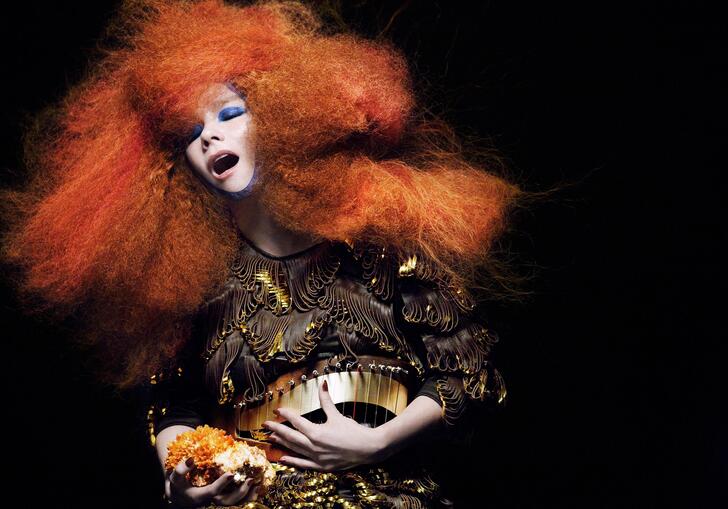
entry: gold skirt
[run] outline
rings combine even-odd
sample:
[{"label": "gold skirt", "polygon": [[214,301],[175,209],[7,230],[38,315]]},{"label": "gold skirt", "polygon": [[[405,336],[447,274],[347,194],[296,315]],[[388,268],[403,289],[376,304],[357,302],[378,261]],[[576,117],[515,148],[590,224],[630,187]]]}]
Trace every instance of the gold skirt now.
[{"label": "gold skirt", "polygon": [[[257,501],[233,507],[245,509],[330,509],[378,509],[383,508],[408,509],[438,509],[455,507],[452,502],[442,497],[440,486],[423,467],[406,467],[392,463],[363,466],[348,470],[328,473],[311,470],[303,470],[273,462],[278,477],[267,493]],[[207,509],[221,509],[220,506],[210,505]]]}]

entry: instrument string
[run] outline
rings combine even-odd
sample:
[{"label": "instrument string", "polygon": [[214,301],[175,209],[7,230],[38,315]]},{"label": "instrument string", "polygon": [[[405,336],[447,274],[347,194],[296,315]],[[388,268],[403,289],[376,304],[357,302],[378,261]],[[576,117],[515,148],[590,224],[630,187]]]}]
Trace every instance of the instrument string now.
[{"label": "instrument string", "polygon": [[358,397],[358,391],[359,379],[361,375],[360,370],[357,370],[355,374],[356,375],[354,379],[354,399],[353,404],[352,419],[356,421],[356,412]]},{"label": "instrument string", "polygon": [[305,380],[304,382],[303,380],[297,388],[300,394],[299,401],[299,406],[298,408],[302,410],[303,408],[303,396]]},{"label": "instrument string", "polygon": [[[346,399],[347,399],[344,395],[342,407],[342,412],[341,410],[342,415],[346,416]],[[340,364],[337,363],[337,372],[339,379],[340,380],[341,380],[343,376],[344,376],[340,370]],[[348,372],[347,370],[347,374],[348,376]]]},{"label": "instrument string", "polygon": [[376,398],[375,410],[374,421],[374,427],[377,427],[377,421],[379,404],[380,398],[381,378],[381,370],[383,369],[383,365],[380,365],[379,368],[380,372],[377,378],[378,384]]},{"label": "instrument string", "polygon": [[270,413],[272,405],[272,402],[270,398],[271,395],[268,392],[266,395],[266,419],[264,420],[271,420]]},{"label": "instrument string", "polygon": [[[399,396],[401,387],[401,385],[397,387],[394,410],[395,415],[397,415],[399,414],[398,403]],[[397,368],[397,372],[399,373],[400,372],[399,369],[401,368]]]},{"label": "instrument string", "polygon": [[370,403],[370,394],[372,373],[372,368],[373,364],[370,364],[369,367],[370,370],[369,375],[367,378],[367,387],[366,392],[367,390],[365,405],[365,409],[364,422],[368,422],[367,420],[368,410]]},{"label": "instrument string", "polygon": [[[389,376],[387,394],[387,401],[385,404],[385,409],[388,404],[391,393],[392,375],[394,370],[392,366],[388,366],[389,370]],[[385,423],[389,420],[390,416],[390,414],[385,410]]]}]

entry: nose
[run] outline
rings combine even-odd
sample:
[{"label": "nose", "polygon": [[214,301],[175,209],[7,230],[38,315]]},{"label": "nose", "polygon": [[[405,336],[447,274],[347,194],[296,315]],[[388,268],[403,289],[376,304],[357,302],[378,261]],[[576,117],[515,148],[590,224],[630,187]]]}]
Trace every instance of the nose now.
[{"label": "nose", "polygon": [[208,146],[213,140],[222,141],[224,140],[224,134],[213,125],[205,126],[200,136],[203,146]]}]

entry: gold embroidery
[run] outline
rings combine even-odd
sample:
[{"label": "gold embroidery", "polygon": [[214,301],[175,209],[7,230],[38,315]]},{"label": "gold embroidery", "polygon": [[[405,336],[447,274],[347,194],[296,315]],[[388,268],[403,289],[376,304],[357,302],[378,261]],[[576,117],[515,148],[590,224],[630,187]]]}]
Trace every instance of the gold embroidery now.
[{"label": "gold embroidery", "polygon": [[403,354],[420,375],[424,369],[418,357],[413,353],[410,345],[398,329],[394,321],[394,311],[392,303],[387,304],[371,297],[368,292],[355,283],[343,280],[338,280],[327,288],[321,303],[322,308],[326,309],[330,320],[345,326],[348,331],[354,331],[375,342],[381,350]]},{"label": "gold embroidery", "polygon": [[[385,465],[370,467],[358,467],[350,470],[334,473],[328,473],[311,470],[302,470],[273,463],[277,475],[272,487],[257,503],[256,509],[263,509],[288,507],[295,508],[320,508],[335,507],[345,509],[421,509],[429,506],[429,502],[440,493],[441,488],[423,468],[413,472],[396,472]],[[340,495],[339,488],[345,488],[347,493],[346,497]]]},{"label": "gold embroidery", "polygon": [[305,256],[279,260],[266,258],[254,252],[250,247],[244,246],[232,268],[232,272],[240,281],[245,289],[253,292],[254,300],[277,315],[283,314],[294,308],[305,312],[315,306],[322,289],[333,281],[340,265],[340,260],[329,241],[314,248],[314,252]]},{"label": "gold embroidery", "polygon": [[235,388],[228,372],[222,379],[221,384],[221,394],[218,400],[218,404],[224,404],[232,401],[235,392]]},{"label": "gold embroidery", "polygon": [[296,343],[291,351],[286,353],[290,362],[298,362],[306,358],[311,350],[317,345],[320,339],[320,334],[323,327],[327,322],[326,317],[322,316],[317,318],[309,323],[305,328],[302,340]]},{"label": "gold embroidery", "polygon": [[414,274],[415,269],[417,262],[417,255],[413,255],[406,258],[404,262],[400,264],[398,271],[399,277],[409,277]]},{"label": "gold embroidery", "polygon": [[363,278],[366,282],[367,288],[374,292],[381,299],[387,301],[394,295],[394,259],[388,255],[385,247],[370,246],[362,256],[361,263],[363,270]]},{"label": "gold embroidery", "polygon": [[403,315],[405,320],[412,323],[426,323],[432,327],[439,328],[441,332],[448,332],[458,325],[459,315],[456,305],[452,301],[445,298],[440,294],[434,291],[425,289],[419,294],[403,297],[406,303],[402,310]]},{"label": "gold embroidery", "polygon": [[261,326],[261,320],[264,315],[259,313],[253,317],[249,323],[249,327],[246,331],[243,336],[250,345],[257,358],[262,362],[268,361],[277,353],[282,351],[282,342],[283,336],[291,320],[291,315],[275,316],[271,317],[269,322],[266,327]]},{"label": "gold embroidery", "polygon": [[441,414],[447,425],[454,425],[461,416],[465,412],[466,402],[464,390],[453,383],[450,377],[436,381],[436,388],[442,403],[442,409]]},{"label": "gold embroidery", "polygon": [[[483,401],[488,397],[494,397],[497,403],[501,404],[505,401],[507,394],[505,383],[499,371],[494,368],[490,377],[487,369],[483,369],[477,373],[463,378],[464,390],[471,398]],[[488,387],[489,381],[493,387],[491,388]]]},{"label": "gold embroidery", "polygon": [[[231,268],[234,278],[228,281],[223,294],[207,304],[208,328],[207,343],[203,358],[208,362],[228,336],[238,329],[252,339],[255,351],[261,360],[267,360],[273,357],[280,349],[286,323],[278,323],[277,335],[272,336],[262,331],[248,331],[246,323],[262,308],[276,316],[285,316],[294,309],[305,311],[315,307],[324,288],[333,281],[340,265],[340,260],[328,242],[319,245],[310,256],[279,260],[267,259],[254,252],[249,246],[242,246],[241,251]],[[293,346],[294,358],[300,358],[315,345],[311,336],[303,336],[300,343]]]},{"label": "gold embroidery", "polygon": [[442,294],[443,297],[454,303],[464,312],[468,312],[473,310],[475,306],[475,302],[469,291],[455,282],[451,276],[438,268],[425,257],[421,255],[413,254],[400,259],[399,264],[398,275],[402,278],[411,278],[429,282],[435,285]]},{"label": "gold embroidery", "polygon": [[275,283],[268,270],[261,270],[255,273],[255,280],[262,284],[256,287],[261,289],[259,300],[265,303],[267,308],[272,310],[274,314],[279,315],[284,313],[289,310],[291,300],[286,287]]},{"label": "gold embroidery", "polygon": [[498,339],[484,327],[476,322],[471,324],[458,330],[456,334],[447,337],[432,335],[423,335],[423,342],[427,351],[427,361],[430,368],[445,372],[461,372],[465,374],[475,374],[487,361],[491,346]]}]

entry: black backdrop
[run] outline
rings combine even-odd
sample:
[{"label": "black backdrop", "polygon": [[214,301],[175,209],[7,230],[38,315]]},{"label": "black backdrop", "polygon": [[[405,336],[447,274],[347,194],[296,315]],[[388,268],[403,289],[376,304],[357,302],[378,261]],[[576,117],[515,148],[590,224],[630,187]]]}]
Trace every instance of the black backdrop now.
[{"label": "black backdrop", "polygon": [[[518,178],[531,191],[572,182],[560,193],[518,217],[512,242],[524,265],[540,267],[530,287],[534,294],[526,304],[492,306],[492,319],[502,338],[496,357],[510,387],[507,407],[482,424],[481,440],[465,456],[469,466],[455,469],[450,483],[460,488],[459,507],[725,507],[728,457],[722,377],[722,295],[725,288],[719,247],[725,235],[719,217],[722,173],[718,151],[726,130],[718,99],[726,83],[721,18],[693,2],[690,8],[678,4],[494,1],[477,3],[424,0],[410,3],[390,28],[391,37],[408,54],[419,82],[428,85],[433,104],[462,133],[488,138],[508,157]],[[156,507],[161,478],[134,399],[117,399],[84,374],[65,330],[22,317],[7,283],[3,287],[3,423],[6,445],[3,459],[4,499],[16,492],[28,503],[41,502],[60,507]],[[20,119],[61,95],[67,85],[75,82],[115,2],[64,3],[28,1],[3,11],[3,45],[2,172],[4,185],[18,183]],[[364,34],[376,34],[403,2],[346,2],[345,19]]]}]

